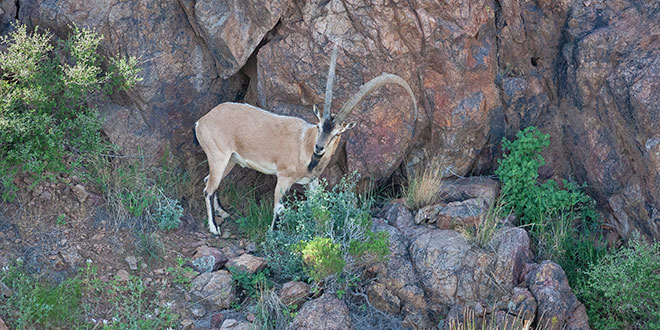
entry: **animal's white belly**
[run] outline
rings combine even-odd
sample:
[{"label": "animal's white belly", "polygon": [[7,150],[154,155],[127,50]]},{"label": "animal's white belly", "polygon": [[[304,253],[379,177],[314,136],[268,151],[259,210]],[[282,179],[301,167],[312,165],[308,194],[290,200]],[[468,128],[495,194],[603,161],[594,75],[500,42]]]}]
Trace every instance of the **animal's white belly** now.
[{"label": "animal's white belly", "polygon": [[272,175],[277,173],[277,169],[275,164],[269,163],[258,163],[248,159],[243,158],[239,154],[234,152],[232,155],[233,160],[238,164],[243,167],[247,167],[253,169],[262,173]]}]

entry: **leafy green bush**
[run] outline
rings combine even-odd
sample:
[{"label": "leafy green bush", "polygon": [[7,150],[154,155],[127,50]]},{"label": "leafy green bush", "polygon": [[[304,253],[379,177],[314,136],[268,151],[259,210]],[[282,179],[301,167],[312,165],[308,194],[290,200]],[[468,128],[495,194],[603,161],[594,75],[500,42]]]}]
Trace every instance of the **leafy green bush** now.
[{"label": "leafy green bush", "polygon": [[623,248],[615,253],[606,255],[586,272],[586,278],[580,281],[577,292],[587,307],[591,326],[595,329],[660,329],[660,241],[652,245],[640,240],[635,240],[630,243],[629,247]]},{"label": "leafy green bush", "polygon": [[123,282],[115,279],[103,288],[112,306],[113,322],[103,328],[106,329],[124,329],[129,330],[137,329],[141,330],[154,329],[163,329],[174,326],[177,316],[173,314],[168,306],[158,308],[158,299],[154,297],[140,278],[134,276],[130,276],[129,281]]},{"label": "leafy green bush", "polygon": [[517,139],[513,141],[503,139],[503,150],[509,152],[498,161],[499,165],[495,172],[501,182],[502,201],[506,211],[514,211],[520,220],[520,224],[528,228],[538,253],[542,257],[556,260],[564,269],[571,285],[575,285],[578,278],[588,265],[598,260],[604,252],[600,230],[600,224],[593,199],[579,190],[578,186],[563,179],[563,190],[554,180],[538,183],[538,169],[546,163],[541,154],[544,148],[548,147],[550,142],[548,134],[541,134],[536,127],[529,127],[516,134]]},{"label": "leafy green bush", "polygon": [[517,139],[513,141],[504,138],[502,144],[504,151],[509,151],[498,162],[499,166],[495,172],[502,184],[501,191],[502,195],[506,196],[507,207],[513,209],[524,225],[538,225],[546,218],[555,216],[563,212],[579,212],[586,217],[594,217],[593,200],[587,195],[579,191],[579,187],[573,183],[563,180],[564,189],[560,189],[556,182],[551,180],[538,184],[538,169],[546,163],[541,154],[542,150],[549,146],[550,140],[549,134],[541,134],[533,125],[516,134]]},{"label": "leafy green bush", "polygon": [[[370,201],[362,201],[355,192],[356,174],[343,178],[340,183],[330,190],[326,189],[327,183],[323,180],[317,189],[306,191],[306,199],[287,201],[278,225],[279,229],[268,233],[263,249],[272,269],[276,271],[275,275],[283,280],[296,279],[305,279],[309,276],[318,281],[322,280],[323,275],[333,274],[341,268],[337,255],[343,259],[344,267],[340,274],[331,278],[325,278],[327,286],[346,284],[361,273],[371,263],[382,260],[389,254],[389,237],[387,232],[373,233],[370,213]],[[331,253],[328,259],[314,259],[313,256],[318,256],[319,252]],[[305,253],[308,258],[306,267],[303,261]]]},{"label": "leafy green bush", "polygon": [[2,200],[13,200],[18,189],[12,181],[19,172],[32,175],[36,180],[42,180],[43,173],[48,172],[51,179],[59,173],[68,173],[82,165],[82,156],[99,153],[107,147],[100,134],[101,121],[96,110],[87,103],[101,91],[110,93],[116,90],[129,88],[140,80],[135,58],[111,58],[108,70],[104,72],[101,67],[102,57],[96,52],[102,37],[92,30],[73,26],[71,35],[65,42],[58,42],[56,47],[51,44],[52,35],[35,31],[29,34],[25,25],[19,25],[7,36],[0,37],[0,42],[8,47],[6,52],[0,54],[0,69],[3,73],[0,82],[0,171],[4,174],[2,178]]},{"label": "leafy green bush", "polygon": [[58,284],[53,284],[41,281],[34,276],[25,272],[20,261],[18,263],[8,267],[0,273],[0,281],[13,291],[13,295],[0,304],[0,315],[12,328],[21,329],[33,329],[37,324],[47,328],[70,325],[78,321],[82,311],[80,305],[83,292],[82,287],[82,278],[78,276],[68,279]]}]

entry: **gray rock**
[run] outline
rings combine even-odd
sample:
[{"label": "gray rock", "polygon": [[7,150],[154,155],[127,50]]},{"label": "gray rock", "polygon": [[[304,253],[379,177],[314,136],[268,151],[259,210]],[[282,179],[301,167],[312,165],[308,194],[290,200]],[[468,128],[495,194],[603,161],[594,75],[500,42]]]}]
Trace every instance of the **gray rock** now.
[{"label": "gray rock", "polygon": [[206,310],[202,305],[198,304],[194,304],[190,309],[191,312],[196,318],[200,318],[205,316],[207,311]]},{"label": "gray rock", "polygon": [[88,196],[88,194],[84,186],[80,184],[78,184],[73,186],[72,185],[71,189],[73,193],[79,202],[82,203],[85,201]]},{"label": "gray rock", "polygon": [[376,308],[391,314],[399,314],[401,307],[401,302],[399,298],[390,290],[382,283],[378,282],[373,282],[367,289],[367,293],[370,303]]},{"label": "gray rock", "polygon": [[[425,295],[414,269],[408,250],[410,242],[400,231],[393,227],[376,220],[374,229],[378,231],[385,231],[389,233],[389,247],[391,252],[386,263],[379,263],[370,268],[368,272],[376,274],[376,282],[366,291],[375,308],[392,313],[397,313],[400,309],[404,317],[403,326],[411,328],[429,328],[434,326],[428,313],[429,307],[426,301]],[[412,217],[408,214],[408,221],[412,222]]]},{"label": "gray rock", "polygon": [[415,218],[415,223],[418,224],[424,222],[434,224],[441,229],[452,229],[458,227],[463,227],[467,228],[477,226],[488,211],[488,204],[483,198],[473,198],[463,201],[458,201],[446,203],[440,203],[424,207],[419,210]]},{"label": "gray rock", "polygon": [[475,247],[460,234],[450,230],[430,229],[425,233],[417,237],[411,242],[410,251],[412,263],[424,290],[433,303],[446,306],[450,306],[467,301],[497,301],[513,289],[519,282],[519,278],[524,266],[530,259],[529,240],[525,231],[518,228],[502,229],[491,244],[497,252],[487,251]]},{"label": "gray rock", "polygon": [[136,270],[138,269],[137,260],[135,256],[127,256],[125,259],[129,266],[129,269],[132,270]]},{"label": "gray rock", "polygon": [[4,296],[5,297],[9,297],[13,295],[13,291],[2,282],[0,280],[0,295]]},{"label": "gray rock", "polygon": [[297,281],[291,281],[286,283],[285,283],[279,292],[280,299],[287,305],[296,305],[301,306],[307,299],[311,293],[311,289],[309,285],[303,282]]},{"label": "gray rock", "polygon": [[240,271],[246,272],[250,274],[254,274],[258,271],[263,269],[266,267],[267,263],[265,259],[261,257],[257,257],[250,254],[245,253],[235,258],[230,259],[225,266],[235,268]]},{"label": "gray rock", "polygon": [[577,299],[569,286],[563,269],[557,264],[551,261],[546,260],[526,275],[526,280],[529,290],[534,297],[538,305],[536,313],[538,323],[546,325],[547,329],[563,329],[569,322],[574,329],[588,329],[588,321],[584,307]]},{"label": "gray rock", "polygon": [[289,328],[304,330],[316,330],[320,329],[335,330],[340,330],[353,329],[353,327],[349,311],[345,303],[329,293],[324,293],[321,297],[307,302],[302,307],[292,322]]},{"label": "gray rock", "polygon": [[188,18],[205,41],[207,46],[215,58],[218,65],[219,72],[222,78],[226,79],[237,73],[246,63],[249,57],[267,33],[273,28],[287,8],[290,1],[286,0],[269,1],[259,0],[252,0],[248,1],[242,0],[199,0],[195,1],[185,0]]},{"label": "gray rock", "polygon": [[199,257],[193,260],[192,261],[192,265],[194,269],[195,270],[201,273],[210,272],[214,270],[215,263],[215,259],[212,255],[209,255],[205,256]]},{"label": "gray rock", "polygon": [[206,245],[202,245],[197,248],[192,261],[193,266],[197,271],[202,272],[206,272],[218,270],[222,268],[225,264],[227,262],[227,258],[224,253],[217,249]]},{"label": "gray rock", "polygon": [[202,304],[204,304],[215,310],[220,309],[225,309],[230,307],[232,302],[235,298],[235,291],[231,274],[223,269],[212,273],[203,273],[195,278],[192,282],[192,287],[191,292],[193,296],[202,300]]},{"label": "gray rock", "polygon": [[59,252],[62,258],[70,267],[74,267],[82,261],[82,256],[80,255],[75,247],[67,246],[63,247]]},{"label": "gray rock", "polygon": [[130,277],[129,272],[124,269],[120,269],[122,270],[117,271],[116,276],[119,280],[119,281],[124,282],[128,281]]}]

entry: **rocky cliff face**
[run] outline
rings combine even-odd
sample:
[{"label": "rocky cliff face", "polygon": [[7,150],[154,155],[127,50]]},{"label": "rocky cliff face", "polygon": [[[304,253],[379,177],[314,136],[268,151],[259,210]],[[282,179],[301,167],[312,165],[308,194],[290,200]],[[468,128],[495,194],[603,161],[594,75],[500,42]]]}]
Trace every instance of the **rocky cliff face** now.
[{"label": "rocky cliff face", "polygon": [[108,119],[104,128],[111,140],[129,150],[141,149],[154,156],[167,147],[179,154],[202,157],[190,142],[192,122],[222,101],[244,100],[278,113],[312,119],[311,105],[322,103],[330,48],[334,42],[341,42],[333,108],[338,109],[360,85],[384,71],[400,75],[410,83],[421,107],[416,119],[407,95],[397,87],[385,87],[360,104],[351,116],[360,124],[345,136],[338,164],[327,171],[331,177],[354,169],[373,179],[386,178],[399,168],[407,155],[406,167],[424,163],[424,151],[444,155],[451,174],[490,173],[500,155],[499,141],[526,126],[535,125],[552,134],[551,146],[546,156],[545,178],[566,177],[585,182],[614,227],[626,237],[634,228],[649,236],[660,237],[660,139],[658,127],[660,71],[660,4],[652,1],[610,0],[552,0],[543,2],[522,0],[434,1],[362,1],[282,0],[278,1],[182,0],[126,2],[115,0],[18,0],[2,2],[1,23],[13,19],[46,28],[63,38],[70,23],[94,27],[105,36],[104,52],[139,57],[144,79],[134,90],[101,106]]}]

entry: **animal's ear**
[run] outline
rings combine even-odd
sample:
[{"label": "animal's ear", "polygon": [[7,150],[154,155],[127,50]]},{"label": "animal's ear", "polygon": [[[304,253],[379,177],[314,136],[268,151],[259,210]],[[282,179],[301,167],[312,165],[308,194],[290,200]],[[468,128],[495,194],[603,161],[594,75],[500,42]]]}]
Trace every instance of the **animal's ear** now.
[{"label": "animal's ear", "polygon": [[340,133],[342,133],[347,130],[351,129],[356,126],[356,122],[351,122],[346,124],[340,129]]},{"label": "animal's ear", "polygon": [[314,103],[313,107],[313,111],[320,123],[321,120],[321,117],[317,106]]}]

